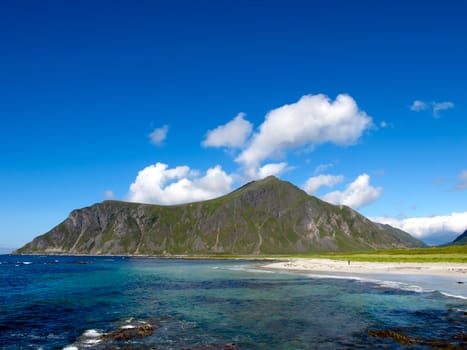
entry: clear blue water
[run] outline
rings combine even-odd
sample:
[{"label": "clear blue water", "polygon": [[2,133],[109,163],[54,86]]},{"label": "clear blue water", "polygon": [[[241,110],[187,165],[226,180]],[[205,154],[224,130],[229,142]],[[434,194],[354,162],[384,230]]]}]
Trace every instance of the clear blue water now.
[{"label": "clear blue water", "polygon": [[[467,332],[467,300],[449,297],[437,292],[413,292],[357,280],[311,277],[302,275],[271,273],[254,269],[258,263],[242,261],[201,261],[106,257],[62,257],[0,256],[0,349],[231,349],[397,349],[405,347],[391,338],[374,337],[368,334],[368,330],[394,330],[419,339],[445,339],[461,348],[467,345],[459,336]],[[103,338],[98,336],[147,323],[153,325],[153,333],[149,336],[126,339]],[[429,349],[429,345],[417,344],[410,349]]]}]

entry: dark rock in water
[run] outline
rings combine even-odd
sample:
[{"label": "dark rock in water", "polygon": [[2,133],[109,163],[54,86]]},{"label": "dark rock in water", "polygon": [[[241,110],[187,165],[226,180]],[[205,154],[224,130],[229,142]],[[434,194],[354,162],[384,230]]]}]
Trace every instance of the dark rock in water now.
[{"label": "dark rock in water", "polygon": [[418,342],[416,340],[409,337],[397,331],[391,330],[367,330],[368,334],[374,337],[379,338],[391,338],[398,342],[400,344],[406,346],[412,346],[417,344]]},{"label": "dark rock in water", "polygon": [[367,333],[372,336],[378,338],[390,338],[394,340],[400,344],[405,346],[426,345],[431,347],[435,349],[458,350],[467,349],[467,334],[464,333],[452,336],[452,339],[425,339],[413,337],[404,334],[397,330],[385,329],[387,330],[367,330]]},{"label": "dark rock in water", "polygon": [[102,335],[101,339],[112,340],[128,340],[136,338],[142,338],[147,337],[152,335],[154,331],[154,327],[150,324],[146,323],[140,323],[140,325],[133,327],[124,327],[117,330],[113,332]]}]

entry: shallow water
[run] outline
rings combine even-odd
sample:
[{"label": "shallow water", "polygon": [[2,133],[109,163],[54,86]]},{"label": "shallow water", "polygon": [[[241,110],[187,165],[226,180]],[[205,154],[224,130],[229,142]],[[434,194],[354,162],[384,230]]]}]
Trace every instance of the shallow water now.
[{"label": "shallow water", "polygon": [[[392,338],[374,337],[367,332],[374,330],[392,330],[419,340],[442,339],[460,348],[467,345],[462,337],[467,328],[467,300],[449,297],[436,291],[426,292],[422,289],[411,291],[369,281],[329,278],[269,272],[255,269],[256,263],[243,261],[204,261],[106,257],[56,257],[0,256],[0,349],[150,349],[231,349],[397,349],[406,347]],[[142,336],[122,337],[122,330],[136,328],[150,324],[151,332]],[[418,343],[410,349],[429,349],[427,343]]]}]

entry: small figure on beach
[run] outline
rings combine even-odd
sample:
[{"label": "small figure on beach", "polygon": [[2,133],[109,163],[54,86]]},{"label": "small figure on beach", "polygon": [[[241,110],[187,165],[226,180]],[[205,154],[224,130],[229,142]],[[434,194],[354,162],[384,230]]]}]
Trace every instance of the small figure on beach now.
[{"label": "small figure on beach", "polygon": [[348,265],[350,265],[350,260],[348,260]]}]

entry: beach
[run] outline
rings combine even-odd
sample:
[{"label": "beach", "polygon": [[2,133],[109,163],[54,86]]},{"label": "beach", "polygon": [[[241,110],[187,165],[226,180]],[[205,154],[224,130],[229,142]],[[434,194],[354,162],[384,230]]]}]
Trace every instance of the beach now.
[{"label": "beach", "polygon": [[432,262],[428,263],[386,262],[373,262],[349,261],[326,259],[308,259],[292,258],[283,261],[264,264],[260,267],[267,270],[306,274],[315,277],[359,279],[375,282],[391,288],[397,288],[415,291],[438,291],[446,295],[463,299],[467,299],[467,264],[461,263],[438,263]]},{"label": "beach", "polygon": [[290,271],[321,272],[329,273],[362,274],[400,274],[419,275],[417,274],[450,277],[455,277],[465,280],[467,279],[467,264],[459,263],[413,263],[373,262],[347,261],[327,259],[297,259],[293,258],[286,261],[276,262],[264,265],[263,267],[269,269],[278,269]]}]

